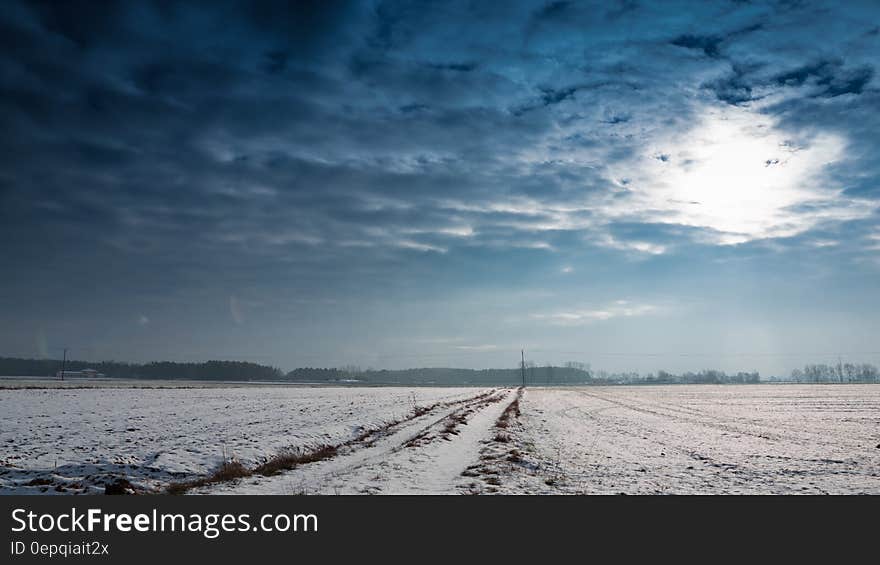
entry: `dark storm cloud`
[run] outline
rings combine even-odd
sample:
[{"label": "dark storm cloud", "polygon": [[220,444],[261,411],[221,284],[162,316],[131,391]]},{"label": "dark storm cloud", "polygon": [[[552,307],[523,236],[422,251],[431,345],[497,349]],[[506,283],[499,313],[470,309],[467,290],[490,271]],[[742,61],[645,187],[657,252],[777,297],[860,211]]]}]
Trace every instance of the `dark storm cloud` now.
[{"label": "dark storm cloud", "polygon": [[848,94],[861,94],[873,76],[874,70],[872,66],[866,65],[855,68],[845,68],[842,61],[823,61],[805,66],[777,75],[775,79],[776,83],[782,86],[802,86],[809,81],[813,80],[819,89],[815,96],[833,97]]},{"label": "dark storm cloud", "polygon": [[721,101],[733,105],[738,105],[753,101],[753,89],[756,85],[749,79],[749,74],[754,71],[751,69],[742,67],[738,65],[732,65],[731,73],[721,78],[706,84],[704,86],[714,92],[715,96]]},{"label": "dark storm cloud", "polygon": [[[681,224],[678,204],[641,199],[651,184],[639,175],[643,157],[664,166],[686,166],[691,156],[679,154],[669,136],[692,127],[710,110],[728,106],[772,117],[794,137],[821,129],[848,139],[848,163],[828,169],[846,197],[876,200],[880,163],[876,154],[878,41],[875,6],[868,2],[837,8],[833,3],[733,2],[375,2],[217,2],[208,7],[184,2],[9,2],[0,15],[0,125],[0,233],[3,259],[43,278],[59,260],[68,272],[112,270],[114,278],[94,284],[161,295],[180,285],[220,286],[237,278],[269,291],[289,283],[307,294],[345,283],[351,273],[376,272],[387,280],[407,272],[413,261],[455,261],[458,252],[498,257],[508,249],[564,254],[585,246],[629,253],[662,254],[712,239],[713,227]],[[88,294],[88,275],[72,276],[79,295]],[[795,213],[824,215],[818,207]]]},{"label": "dark storm cloud", "polygon": [[717,36],[700,36],[687,34],[675,38],[670,44],[689,49],[694,49],[702,51],[706,56],[714,58],[720,56],[720,46],[724,39]]}]

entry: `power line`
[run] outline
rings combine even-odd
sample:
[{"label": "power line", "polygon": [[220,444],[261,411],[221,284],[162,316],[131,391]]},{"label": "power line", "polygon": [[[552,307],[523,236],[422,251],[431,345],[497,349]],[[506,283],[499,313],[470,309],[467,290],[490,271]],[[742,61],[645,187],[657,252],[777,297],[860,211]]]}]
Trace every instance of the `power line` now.
[{"label": "power line", "polygon": [[65,373],[66,365],[66,358],[68,349],[64,347],[63,353],[63,357],[61,373],[61,379],[63,382]]}]

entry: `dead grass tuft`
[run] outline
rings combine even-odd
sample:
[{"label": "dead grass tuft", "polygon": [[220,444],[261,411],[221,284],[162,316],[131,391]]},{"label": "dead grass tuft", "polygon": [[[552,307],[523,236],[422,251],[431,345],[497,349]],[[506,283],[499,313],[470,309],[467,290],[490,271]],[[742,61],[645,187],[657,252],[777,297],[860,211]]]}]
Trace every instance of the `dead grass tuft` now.
[{"label": "dead grass tuft", "polygon": [[311,449],[306,450],[297,448],[285,451],[273,457],[256,467],[252,473],[266,476],[272,476],[282,471],[291,470],[301,465],[328,459],[334,457],[338,452],[338,446],[324,444]]},{"label": "dead grass tuft", "polygon": [[519,403],[523,393],[523,388],[519,387],[515,398],[505,409],[496,422],[496,427],[503,429],[509,428],[514,418],[519,418],[521,414]]},{"label": "dead grass tuft", "polygon": [[243,478],[251,476],[252,472],[241,463],[234,460],[229,460],[223,462],[212,474],[207,476],[185,481],[172,482],[166,488],[166,494],[177,495],[182,494],[194,488],[198,488],[212,484],[231,481],[235,479]]},{"label": "dead grass tuft", "polygon": [[242,478],[250,476],[251,472],[241,463],[237,461],[231,460],[223,463],[210,477],[213,482],[217,482],[230,481],[234,479]]}]

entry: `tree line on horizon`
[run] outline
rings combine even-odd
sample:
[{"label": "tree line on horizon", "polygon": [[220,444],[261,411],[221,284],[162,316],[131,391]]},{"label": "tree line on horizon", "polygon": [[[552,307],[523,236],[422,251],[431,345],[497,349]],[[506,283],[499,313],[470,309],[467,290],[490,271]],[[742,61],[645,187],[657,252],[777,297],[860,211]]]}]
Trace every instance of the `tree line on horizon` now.
[{"label": "tree line on horizon", "polygon": [[873,383],[880,382],[880,371],[876,366],[866,363],[848,363],[839,362],[835,365],[821,364],[810,364],[801,369],[792,370],[791,379],[796,382],[819,383]]},{"label": "tree line on horizon", "polygon": [[[534,385],[575,384],[754,384],[762,381],[757,371],[728,374],[723,371],[710,369],[676,374],[661,370],[654,373],[592,371],[588,364],[572,362],[559,366],[550,365],[540,366],[528,361],[524,367],[501,369],[414,368],[410,369],[362,369],[356,366],[346,366],[338,368],[298,368],[285,373],[280,368],[249,362],[234,361],[178,362],[161,361],[141,364],[112,361],[93,362],[70,360],[66,362],[66,371],[95,370],[110,378],[227,381],[255,381],[309,383],[411,384],[434,385],[461,384],[488,385],[515,385],[523,383]],[[837,365],[809,364],[802,369],[795,369],[788,378],[774,377],[768,380],[810,383],[880,383],[880,372],[876,366],[866,363],[838,363]],[[61,360],[0,357],[0,375],[54,377],[61,368]]]},{"label": "tree line on horizon", "polygon": [[[80,371],[86,369],[93,369],[109,378],[148,379],[215,380],[280,380],[284,378],[284,374],[280,369],[250,362],[213,360],[204,362],[175,362],[161,361],[142,364],[112,361],[91,362],[76,360],[68,360],[65,364],[65,371]],[[62,361],[55,359],[32,359],[0,357],[0,375],[11,376],[43,376],[54,377],[62,367]]]}]

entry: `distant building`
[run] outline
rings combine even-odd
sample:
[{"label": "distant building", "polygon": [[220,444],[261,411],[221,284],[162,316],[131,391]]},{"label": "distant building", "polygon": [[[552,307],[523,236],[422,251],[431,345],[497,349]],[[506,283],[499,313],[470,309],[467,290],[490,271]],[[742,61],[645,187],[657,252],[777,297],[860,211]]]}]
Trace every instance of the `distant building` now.
[{"label": "distant building", "polygon": [[97,372],[99,371],[92,369],[88,368],[77,371],[67,370],[56,372],[56,378],[100,378],[106,376],[102,373]]}]

